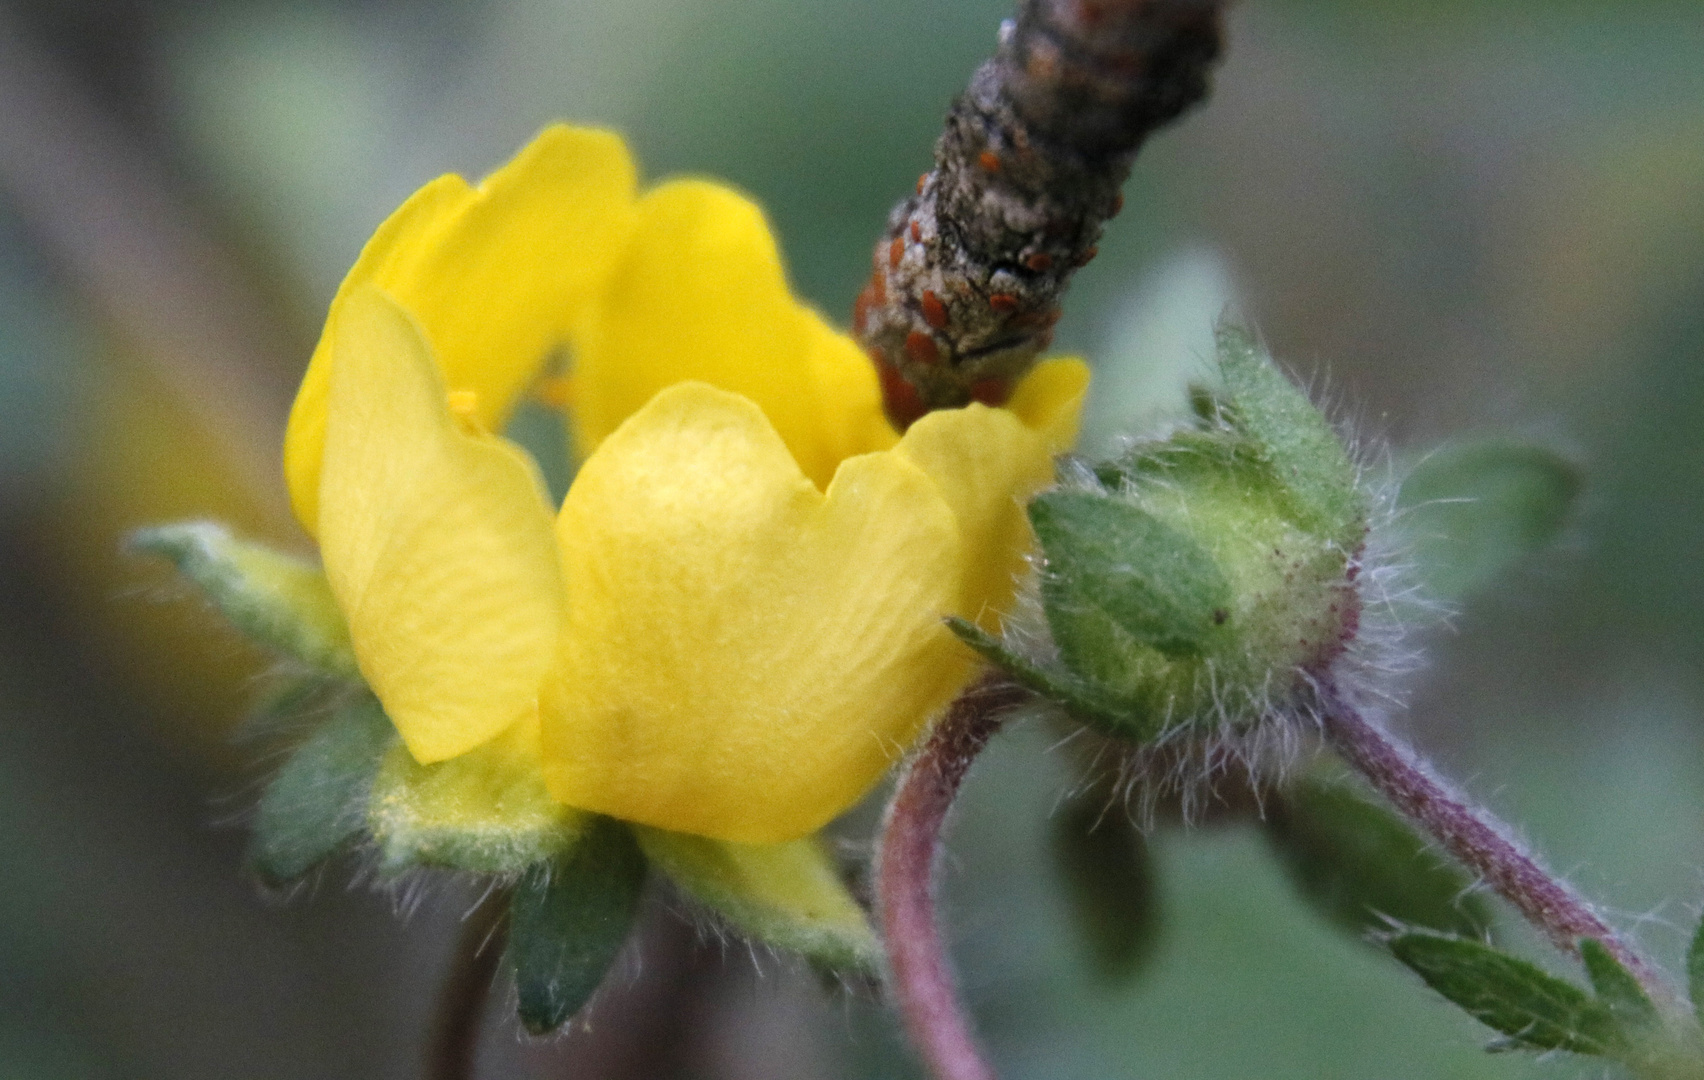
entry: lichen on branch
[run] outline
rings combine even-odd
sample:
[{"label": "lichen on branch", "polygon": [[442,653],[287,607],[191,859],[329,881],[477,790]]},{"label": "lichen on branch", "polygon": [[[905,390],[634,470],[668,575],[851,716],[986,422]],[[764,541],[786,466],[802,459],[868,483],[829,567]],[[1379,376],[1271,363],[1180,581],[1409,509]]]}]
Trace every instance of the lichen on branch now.
[{"label": "lichen on branch", "polygon": [[920,178],[916,192],[896,206],[874,253],[871,279],[856,304],[853,330],[879,369],[888,416],[901,430],[928,411],[979,402],[1001,404],[1051,340],[1061,297],[1073,273],[1093,258],[1103,224],[1122,208],[1120,188],[1145,138],[1206,95],[1209,69],[1221,51],[1221,4],[1211,0],[1023,0],[1015,18],[1002,25],[997,53],[980,67],[952,107],[935,150],[935,169]]}]

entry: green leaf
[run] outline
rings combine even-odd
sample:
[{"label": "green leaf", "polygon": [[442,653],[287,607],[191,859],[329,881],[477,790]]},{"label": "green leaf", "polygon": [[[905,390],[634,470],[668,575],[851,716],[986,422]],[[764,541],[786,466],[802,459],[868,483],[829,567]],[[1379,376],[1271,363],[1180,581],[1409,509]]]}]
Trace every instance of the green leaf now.
[{"label": "green leaf", "polygon": [[1326,916],[1358,936],[1387,929],[1391,921],[1469,937],[1481,936],[1490,925],[1490,911],[1482,897],[1469,893],[1470,878],[1443,859],[1395,812],[1366,798],[1344,784],[1323,778],[1304,778],[1288,787],[1268,807],[1265,832],[1275,851],[1302,893]]},{"label": "green leaf", "polygon": [[536,728],[520,725],[464,755],[428,765],[419,764],[400,741],[387,754],[374,780],[368,807],[369,827],[378,846],[382,871],[392,876],[417,865],[445,866],[477,873],[515,875],[573,848],[595,816],[557,802],[545,787],[540,771]]},{"label": "green leaf", "polygon": [[511,902],[507,958],[515,973],[519,1017],[530,1033],[543,1035],[560,1027],[591,998],[627,939],[636,916],[646,873],[646,861],[626,824],[599,816],[588,826],[581,839],[569,852],[530,868],[515,889]]},{"label": "green leaf", "polygon": [[1702,919],[1693,937],[1687,955],[1687,968],[1689,996],[1693,1006],[1694,1012],[1701,1025],[1704,1025],[1704,919]]},{"label": "green leaf", "polygon": [[1660,1026],[1660,1017],[1656,1007],[1635,977],[1597,940],[1586,938],[1579,942],[1579,952],[1589,979],[1601,1002],[1608,1007],[1623,1032],[1631,1035]]},{"label": "green leaf", "polygon": [[1506,1036],[1513,1045],[1539,1050],[1559,1049],[1587,1055],[1614,1056],[1626,1046],[1611,1009],[1572,984],[1548,974],[1529,963],[1472,940],[1448,937],[1421,930],[1397,934],[1388,942],[1393,953],[1433,989],[1483,1023]]},{"label": "green leaf", "polygon": [[1330,536],[1350,551],[1361,543],[1367,513],[1355,470],[1337,433],[1310,399],[1277,368],[1256,339],[1247,330],[1223,324],[1217,332],[1218,356],[1225,388],[1224,417],[1233,428],[1262,447],[1263,457],[1288,490],[1305,526]]},{"label": "green leaf", "polygon": [[1052,819],[1051,850],[1092,972],[1105,983],[1123,983],[1134,977],[1155,952],[1158,940],[1159,910],[1154,874],[1147,844],[1121,806],[1108,807],[1100,797],[1080,797],[1072,800]]},{"label": "green leaf", "polygon": [[1546,548],[1565,525],[1583,482],[1578,468],[1544,447],[1504,440],[1487,440],[1443,447],[1419,461],[1403,481],[1398,498],[1403,531],[1410,539],[1419,575],[1430,596],[1448,601],[1459,600],[1484,587],[1513,562]]},{"label": "green leaf", "polygon": [[1042,585],[1043,602],[1064,662],[1075,671],[1093,670],[1103,665],[1099,653],[1128,651],[1128,641],[1153,648],[1168,656],[1198,656],[1212,634],[1221,630],[1232,603],[1231,586],[1207,550],[1189,536],[1128,501],[1092,492],[1064,490],[1045,493],[1031,502],[1028,513],[1048,562]]},{"label": "green leaf", "polygon": [[753,940],[800,954],[831,970],[847,969],[867,974],[880,970],[881,947],[862,909],[847,890],[834,862],[815,837],[777,844],[739,844],[634,825],[635,834],[645,855],[688,896],[721,915],[732,927]]},{"label": "green leaf", "polygon": [[131,550],[168,558],[236,628],[262,646],[294,658],[315,669],[343,678],[360,678],[346,624],[323,572],[317,567],[258,544],[235,539],[223,526],[210,522],[186,522],[138,530],[129,540]]},{"label": "green leaf", "polygon": [[329,720],[290,757],[260,798],[247,863],[267,884],[280,885],[297,879],[358,835],[365,826],[368,795],[378,764],[397,735],[376,699],[364,692],[335,711]]},{"label": "green leaf", "polygon": [[992,663],[1003,669],[1022,685],[1064,707],[1079,719],[1091,722],[1117,723],[1119,714],[1102,702],[1086,687],[1068,672],[1056,671],[1035,662],[1009,648],[1000,640],[969,621],[956,616],[948,616],[945,621],[949,629],[970,647]]}]

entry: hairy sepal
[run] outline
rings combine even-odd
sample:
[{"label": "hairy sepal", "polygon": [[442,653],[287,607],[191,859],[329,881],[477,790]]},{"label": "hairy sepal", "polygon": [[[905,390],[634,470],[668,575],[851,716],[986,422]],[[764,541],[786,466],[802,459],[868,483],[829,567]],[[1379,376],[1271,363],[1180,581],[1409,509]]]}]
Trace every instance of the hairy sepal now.
[{"label": "hairy sepal", "polygon": [[151,527],[134,532],[128,541],[131,550],[168,559],[234,627],[263,647],[333,677],[353,680],[360,677],[346,624],[322,570],[312,564],[275,551],[263,545],[235,538],[225,527],[214,522],[194,521]]}]

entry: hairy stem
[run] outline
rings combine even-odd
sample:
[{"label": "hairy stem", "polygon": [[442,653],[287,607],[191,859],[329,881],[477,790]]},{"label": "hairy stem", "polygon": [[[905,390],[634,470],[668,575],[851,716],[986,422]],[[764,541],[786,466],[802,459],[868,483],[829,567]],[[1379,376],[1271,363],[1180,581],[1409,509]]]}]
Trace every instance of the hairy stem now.
[{"label": "hairy stem", "polygon": [[889,418],[901,429],[932,409],[959,407],[974,401],[1001,405],[1052,337],[1060,297],[1075,270],[1093,258],[1103,222],[1118,212],[1132,158],[1148,136],[1206,95],[1208,70],[1221,51],[1220,0],[1020,0],[1015,18],[1002,26],[996,54],[979,68],[949,113],[935,152],[935,167],[894,210],[874,255],[872,275],[854,310],[853,330],[878,368]]},{"label": "hairy stem", "polygon": [[913,1041],[936,1080],[994,1080],[994,1072],[981,1055],[959,1003],[935,916],[935,873],[943,825],[970,764],[1000,726],[1004,712],[1027,699],[1029,693],[998,674],[990,673],[971,686],[950,706],[908,767],[887,810],[878,861],[878,901],[898,1007]]},{"label": "hairy stem", "polygon": [[509,891],[498,888],[487,895],[464,919],[436,1006],[426,1052],[425,1080],[472,1080],[487,1001],[503,954],[507,928]]},{"label": "hairy stem", "polygon": [[1486,882],[1563,952],[1576,953],[1581,938],[1599,940],[1640,982],[1654,1001],[1675,1004],[1676,993],[1657,969],[1605,922],[1588,902],[1563,881],[1549,872],[1510,835],[1509,829],[1486,810],[1471,803],[1437,775],[1418,754],[1365,717],[1331,685],[1319,689],[1322,723],[1328,742],[1384,796],[1449,853]]}]

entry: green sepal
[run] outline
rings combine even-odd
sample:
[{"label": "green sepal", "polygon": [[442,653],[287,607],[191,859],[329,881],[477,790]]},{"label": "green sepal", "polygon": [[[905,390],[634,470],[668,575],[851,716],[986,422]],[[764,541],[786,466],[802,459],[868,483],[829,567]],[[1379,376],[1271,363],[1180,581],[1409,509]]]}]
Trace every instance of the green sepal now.
[{"label": "green sepal", "polygon": [[1506,1038],[1505,1046],[1542,1050],[1563,1050],[1586,1055],[1616,1057],[1625,1050],[1625,1040],[1610,1007],[1571,983],[1552,976],[1533,965],[1476,941],[1416,930],[1399,933],[1388,940],[1391,951],[1433,989]]},{"label": "green sepal", "polygon": [[192,582],[234,627],[259,644],[333,676],[352,679],[360,677],[345,621],[323,572],[318,567],[259,544],[235,539],[224,526],[210,522],[184,522],[138,530],[128,540],[131,550],[165,557]]},{"label": "green sepal", "polygon": [[601,816],[589,822],[579,842],[568,851],[528,869],[512,892],[506,958],[515,976],[519,1018],[529,1032],[539,1036],[555,1030],[576,1014],[595,992],[629,936],[638,910],[646,873],[646,861],[626,824]]},{"label": "green sepal", "polygon": [[1149,646],[1167,657],[1200,656],[1214,635],[1223,636],[1232,601],[1230,584],[1207,550],[1189,536],[1128,501],[1089,491],[1058,490],[1038,496],[1029,506],[1029,517],[1048,560],[1041,587],[1044,606],[1064,663],[1075,671],[1095,671],[1120,664],[1133,644]]},{"label": "green sepal", "polygon": [[247,862],[252,871],[269,885],[282,885],[299,878],[359,835],[366,824],[366,806],[375,771],[396,735],[376,698],[364,692],[337,708],[323,726],[293,753],[263,793],[255,816]]},{"label": "green sepal", "polygon": [[1579,468],[1545,447],[1504,440],[1485,440],[1442,447],[1420,460],[1403,480],[1398,497],[1401,530],[1409,538],[1417,571],[1429,597],[1447,601],[1459,601],[1487,585],[1511,564],[1548,546],[1566,524],[1583,483]]},{"label": "green sepal", "polygon": [[880,970],[881,948],[865,914],[842,881],[836,864],[814,836],[780,844],[739,844],[634,825],[633,830],[645,855],[686,895],[720,915],[734,930],[755,941],[800,954],[825,969],[871,976]]},{"label": "green sepal", "polygon": [[1445,861],[1398,815],[1339,782],[1306,776],[1280,792],[1268,805],[1264,833],[1301,893],[1326,917],[1361,938],[1395,924],[1420,926],[1443,933],[1479,938],[1490,927],[1491,913],[1482,896],[1469,892],[1470,878]]},{"label": "green sepal", "polygon": [[1151,857],[1145,840],[1121,806],[1108,807],[1099,798],[1079,797],[1069,802],[1052,820],[1050,834],[1052,854],[1090,970],[1104,983],[1119,984],[1134,978],[1155,953],[1159,935],[1159,904]]},{"label": "green sepal", "polygon": [[1602,943],[1594,939],[1584,938],[1579,941],[1579,953],[1588,978],[1599,1000],[1610,1010],[1619,1028],[1631,1038],[1643,1031],[1652,1031],[1661,1025],[1661,1019],[1657,1009],[1636,978],[1618,961]]},{"label": "green sepal", "polygon": [[368,825],[377,847],[381,872],[392,877],[418,865],[447,867],[477,873],[514,876],[565,853],[579,843],[594,815],[557,803],[546,789],[538,766],[536,744],[525,730],[512,730],[465,754],[429,765],[419,764],[400,741],[385,756],[375,776],[368,805]]},{"label": "green sepal", "polygon": [[993,664],[1003,669],[1020,684],[1062,706],[1076,718],[1085,722],[1116,729],[1123,724],[1123,717],[1113,704],[1097,697],[1093,691],[1068,672],[1039,664],[1006,646],[1001,640],[961,617],[950,616],[945,619],[946,626],[963,642]]},{"label": "green sepal", "polygon": [[1352,550],[1360,541],[1365,528],[1366,508],[1354,466],[1336,432],[1308,396],[1278,369],[1253,335],[1239,327],[1221,324],[1216,333],[1219,363],[1224,383],[1223,416],[1232,428],[1259,445],[1263,459],[1278,476],[1302,525]]}]

